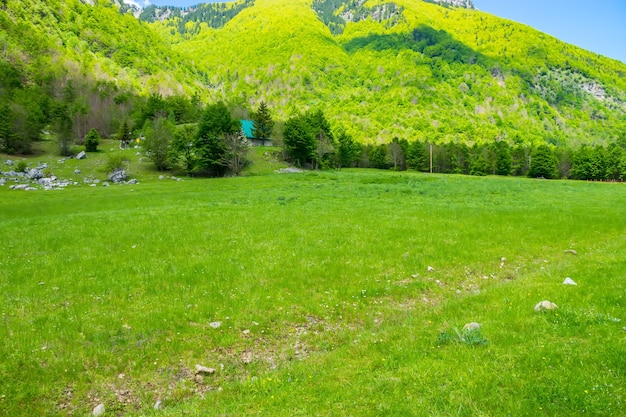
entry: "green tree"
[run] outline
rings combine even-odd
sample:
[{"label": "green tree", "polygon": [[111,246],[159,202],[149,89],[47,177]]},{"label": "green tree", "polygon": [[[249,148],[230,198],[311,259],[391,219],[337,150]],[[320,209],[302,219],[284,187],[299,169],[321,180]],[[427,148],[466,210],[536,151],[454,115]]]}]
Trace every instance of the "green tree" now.
[{"label": "green tree", "polygon": [[283,137],[285,149],[289,159],[297,166],[304,167],[307,163],[311,163],[314,157],[315,142],[315,138],[305,116],[301,115],[295,115],[286,121],[283,130]]},{"label": "green tree", "polygon": [[407,166],[408,168],[423,172],[428,171],[429,156],[426,150],[424,143],[416,140],[410,143],[407,151],[406,160]]},{"label": "green tree", "polygon": [[194,142],[197,137],[197,128],[191,125],[185,125],[175,131],[174,137],[171,145],[173,161],[178,162],[189,176],[198,170],[198,158],[194,146]]},{"label": "green tree", "polygon": [[532,152],[531,156],[530,167],[527,175],[532,178],[541,178],[552,179],[558,177],[558,160],[552,149],[546,145],[541,145]]},{"label": "green tree", "polygon": [[85,138],[85,150],[88,152],[96,152],[100,141],[100,136],[95,128],[92,128],[88,133]]},{"label": "green tree", "polygon": [[145,137],[144,145],[147,157],[154,163],[157,170],[162,171],[167,169],[169,165],[170,153],[170,145],[174,132],[174,123],[163,117],[157,117],[152,121],[147,121],[144,127]]},{"label": "green tree", "polygon": [[512,159],[511,148],[509,144],[505,141],[498,141],[495,145],[495,153],[496,157],[495,170],[496,175],[507,176],[511,175],[513,167],[513,163]]},{"label": "green tree", "polygon": [[198,160],[198,169],[203,172],[213,176],[222,176],[226,171],[226,167],[224,163],[227,152],[227,146],[225,142],[226,135],[235,133],[242,128],[238,121],[232,118],[226,106],[223,102],[220,102],[207,106],[204,111],[198,127],[198,135],[194,145],[195,150]]},{"label": "green tree", "polygon": [[71,146],[74,142],[72,136],[73,124],[70,112],[69,105],[64,101],[54,103],[52,111],[51,129],[56,135],[60,153],[63,156],[69,156],[71,153]]},{"label": "green tree", "polygon": [[354,165],[357,160],[359,155],[359,151],[358,146],[350,135],[346,133],[344,129],[340,129],[336,132],[337,144],[337,153],[338,165],[341,167],[350,167]]},{"label": "green tree", "polygon": [[14,136],[12,128],[12,111],[7,103],[3,103],[0,107],[0,152],[9,153],[9,154],[14,152],[14,148],[13,144],[14,140]]},{"label": "green tree", "polygon": [[272,118],[268,108],[267,107],[265,101],[260,101],[257,111],[253,115],[253,126],[252,133],[255,139],[263,141],[273,138],[272,137],[275,123]]},{"label": "green tree", "polygon": [[117,133],[116,137],[120,142],[120,148],[124,149],[129,145],[132,140],[132,132],[131,132],[127,121],[125,120],[124,120]]}]

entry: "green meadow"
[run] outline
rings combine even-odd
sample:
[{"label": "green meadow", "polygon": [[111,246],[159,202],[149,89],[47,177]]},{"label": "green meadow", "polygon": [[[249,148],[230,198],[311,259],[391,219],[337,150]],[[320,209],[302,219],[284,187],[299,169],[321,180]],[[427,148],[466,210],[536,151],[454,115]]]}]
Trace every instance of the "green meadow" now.
[{"label": "green meadow", "polygon": [[[535,180],[521,178],[448,176],[359,170],[289,174],[269,173],[238,178],[158,180],[153,172],[138,184],[70,188],[60,191],[15,191],[0,186],[0,415],[88,415],[101,403],[107,415],[154,416],[248,416],[517,416],[626,415],[626,191],[625,184]],[[557,310],[534,312],[534,306],[545,299],[558,304]],[[462,330],[470,322],[480,323],[478,330]],[[562,285],[568,276],[579,285]],[[210,369],[198,373],[196,364]]]}]

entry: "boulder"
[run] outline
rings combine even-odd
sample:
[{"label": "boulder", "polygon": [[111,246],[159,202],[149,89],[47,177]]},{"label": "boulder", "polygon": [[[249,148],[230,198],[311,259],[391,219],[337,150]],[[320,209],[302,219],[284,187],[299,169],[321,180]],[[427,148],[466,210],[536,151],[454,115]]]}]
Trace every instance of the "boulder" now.
[{"label": "boulder", "polygon": [[576,286],[577,284],[577,283],[573,281],[570,277],[568,277],[564,280],[563,285],[569,285]]},{"label": "boulder", "polygon": [[27,174],[28,178],[33,179],[31,180],[36,180],[40,179],[44,177],[42,170],[41,170],[37,168],[33,168],[29,170],[28,169]]},{"label": "boulder", "polygon": [[74,172],[75,175],[77,175],[81,173],[81,170],[79,169],[75,169]]},{"label": "boulder", "polygon": [[463,328],[463,331],[468,331],[466,332],[472,331],[479,330],[481,326],[476,322],[472,322],[465,324]]},{"label": "boulder", "polygon": [[558,308],[558,306],[554,303],[547,300],[545,300],[540,302],[535,305],[534,310],[538,312],[548,310],[554,310]]},{"label": "boulder", "polygon": [[123,169],[116,169],[116,170],[112,172],[109,176],[109,180],[116,184],[119,183],[126,181],[127,177],[126,171]]},{"label": "boulder", "polygon": [[105,413],[105,409],[104,404],[99,404],[93,409],[92,414],[95,417],[97,417],[102,415]]},{"label": "boulder", "polygon": [[5,163],[6,165],[11,166],[14,164],[12,160],[6,160]]},{"label": "boulder", "polygon": [[81,159],[86,159],[86,155],[85,151],[82,151],[76,155],[76,159],[83,160]]}]

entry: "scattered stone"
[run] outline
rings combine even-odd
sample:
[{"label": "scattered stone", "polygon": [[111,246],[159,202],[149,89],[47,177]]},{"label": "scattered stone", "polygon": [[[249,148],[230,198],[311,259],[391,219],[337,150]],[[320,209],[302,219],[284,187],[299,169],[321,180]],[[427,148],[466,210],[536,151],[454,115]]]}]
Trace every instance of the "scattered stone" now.
[{"label": "scattered stone", "polygon": [[104,404],[99,404],[93,409],[92,414],[95,417],[103,415],[105,413],[105,409]]},{"label": "scattered stone", "polygon": [[222,322],[221,321],[217,321],[215,322],[211,322],[209,325],[211,328],[216,329],[220,328],[222,324]]},{"label": "scattered stone", "polygon": [[4,186],[6,182],[6,180],[3,176],[1,179],[0,177],[0,186]]},{"label": "scattered stone", "polygon": [[47,169],[48,168],[48,164],[46,163],[39,163],[37,168],[41,170]]},{"label": "scattered stone", "polygon": [[196,375],[205,374],[214,374],[216,370],[213,368],[206,367],[198,364],[195,365],[196,370],[195,373]]},{"label": "scattered stone", "polygon": [[566,277],[566,278],[563,283],[563,285],[571,285],[576,286],[577,284],[577,283],[573,281],[570,277]]},{"label": "scattered stone", "polygon": [[541,311],[550,310],[554,310],[558,308],[556,304],[551,302],[547,300],[546,300],[539,302],[534,308],[534,310],[538,312]]},{"label": "scattered stone", "polygon": [[108,187],[111,185],[107,182],[105,182],[101,184],[104,185],[102,186]]},{"label": "scattered stone", "polygon": [[577,251],[572,249],[568,249],[570,250],[565,250],[564,253],[568,253],[573,255],[577,255]]},{"label": "scattered stone", "polygon": [[463,328],[464,331],[472,331],[480,329],[481,326],[476,322],[472,322],[465,324]]},{"label": "scattered stone", "polygon": [[125,183],[131,185],[137,184],[140,182],[136,179],[132,179],[128,181]]},{"label": "scattered stone", "polygon": [[29,170],[28,169],[27,174],[28,178],[33,179],[31,180],[36,180],[40,179],[44,177],[42,170],[41,170],[37,168],[33,168]]},{"label": "scattered stone", "polygon": [[623,330],[626,331],[626,327],[623,327]]},{"label": "scattered stone", "polygon": [[126,171],[123,169],[118,169],[114,171],[109,175],[109,180],[116,184],[119,183],[126,181],[127,177]]},{"label": "scattered stone", "polygon": [[79,175],[81,172],[81,170],[79,169],[75,169],[74,172],[75,175]]},{"label": "scattered stone", "polygon": [[11,185],[9,188],[9,189],[14,190],[25,190],[30,187],[29,186],[28,184],[18,184],[14,185]]},{"label": "scattered stone", "polygon": [[89,185],[91,186],[89,187],[95,187],[98,185],[94,183],[93,183]]},{"label": "scattered stone", "polygon": [[160,399],[158,400],[157,400],[153,407],[155,410],[159,410],[162,409],[162,403]]},{"label": "scattered stone", "polygon": [[435,268],[431,267],[433,266],[428,266],[427,269],[428,272],[432,272],[435,271]]},{"label": "scattered stone", "polygon": [[6,165],[11,166],[14,164],[12,160],[6,160],[5,163]]},{"label": "scattered stone", "polygon": [[301,173],[305,171],[298,168],[292,167],[287,167],[289,168],[284,168],[274,171],[277,173]]},{"label": "scattered stone", "polygon": [[97,184],[101,182],[100,181],[99,179],[94,179],[93,182],[93,184]]},{"label": "scattered stone", "polygon": [[86,159],[86,155],[85,151],[82,151],[76,155],[76,159],[80,160],[85,159]]},{"label": "scattered stone", "polygon": [[159,175],[159,180],[163,180],[164,178],[164,176],[163,175]]}]

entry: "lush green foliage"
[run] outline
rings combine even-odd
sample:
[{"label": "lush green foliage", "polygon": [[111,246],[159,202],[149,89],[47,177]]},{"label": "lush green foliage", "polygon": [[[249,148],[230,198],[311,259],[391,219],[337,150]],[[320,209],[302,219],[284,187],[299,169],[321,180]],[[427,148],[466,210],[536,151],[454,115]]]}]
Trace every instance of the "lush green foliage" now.
[{"label": "lush green foliage", "polygon": [[377,21],[385,13],[377,12],[376,17],[346,22],[344,31],[338,20],[359,15],[360,8],[376,11],[392,6],[383,2],[314,1],[318,14],[304,1],[257,0],[254,5],[240,12],[224,29],[207,29],[176,45],[176,49],[196,56],[203,66],[211,68],[209,92],[212,97],[254,107],[263,99],[275,112],[276,117],[288,120],[295,106],[299,112],[320,108],[359,142],[389,142],[395,137],[412,141],[483,143],[505,140],[511,143],[523,132],[522,142],[538,145],[547,142],[552,144],[611,143],[623,132],[626,97],[625,65],[579,49],[527,27],[474,10],[441,7],[416,0],[394,1],[397,19]]},{"label": "lush green foliage", "polygon": [[[3,322],[0,328],[0,388],[3,414],[12,416],[53,415],[89,415],[96,404],[105,403],[106,415],[163,416],[198,415],[346,416],[517,415],[624,415],[626,342],[622,328],[626,317],[624,219],[626,212],[624,185],[506,178],[481,178],[354,170],[208,180],[160,181],[149,171],[137,186],[83,187],[57,192],[16,192],[0,186],[0,300]],[[555,312],[534,313],[533,306],[544,298],[559,305]],[[196,363],[216,369],[214,375],[194,376]],[[481,324],[480,333],[467,334],[460,329],[472,320]],[[568,275],[578,283],[577,288],[560,285]],[[84,161],[68,160],[67,164],[93,163],[97,155]],[[161,399],[162,410],[152,408]]]},{"label": "lush green foliage", "polygon": [[144,127],[145,140],[142,144],[146,151],[147,156],[154,163],[157,170],[162,171],[167,169],[170,165],[171,148],[170,143],[174,134],[175,125],[167,119],[162,117],[158,117],[151,121],[147,121]]},{"label": "lush green foliage", "polygon": [[101,139],[99,134],[96,129],[92,128],[89,132],[85,138],[85,151],[90,152],[96,152]]},{"label": "lush green foliage", "polygon": [[253,126],[252,133],[254,138],[262,141],[273,138],[273,132],[275,123],[267,106],[264,101],[261,101],[256,112],[254,113],[253,118]]},{"label": "lush green foliage", "polygon": [[[151,7],[144,10],[144,18],[154,23],[139,22],[119,1],[99,0],[92,5],[79,1],[7,0],[0,10],[0,42],[4,53],[0,60],[0,151],[28,154],[47,126],[65,129],[62,153],[81,141],[92,127],[108,138],[126,120],[137,135],[146,121],[160,114],[179,124],[198,122],[204,102],[224,101],[230,109],[245,114],[266,102],[276,120],[283,122],[293,114],[322,109],[327,117],[357,142],[371,144],[414,142],[480,144],[498,142],[557,145],[608,144],[620,138],[626,130],[626,66],[566,44],[527,27],[474,10],[435,5],[416,0],[358,2],[342,0],[262,0],[203,5],[185,9]],[[66,103],[71,125],[62,126],[53,118],[58,102]],[[374,152],[375,166],[390,164],[382,148]],[[482,160],[474,160],[470,171],[483,174],[487,167]],[[512,148],[513,171],[522,171]],[[337,144],[330,143],[315,150],[324,153]],[[317,164],[319,155],[309,159]]]}]

